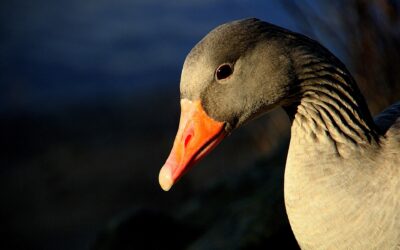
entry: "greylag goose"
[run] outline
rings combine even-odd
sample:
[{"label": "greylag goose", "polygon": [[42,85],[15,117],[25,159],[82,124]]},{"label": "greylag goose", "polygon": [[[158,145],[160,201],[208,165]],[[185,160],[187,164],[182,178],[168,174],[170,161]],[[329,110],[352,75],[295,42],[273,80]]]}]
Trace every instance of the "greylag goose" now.
[{"label": "greylag goose", "polygon": [[246,19],[223,24],[210,32],[189,53],[183,65],[180,88],[181,96],[181,114],[179,126],[172,150],[159,175],[160,186],[166,191],[189,169],[207,154],[227,135],[245,123],[278,106],[283,107],[291,120],[291,139],[286,163],[284,184],[285,204],[292,229],[301,248],[306,249],[391,249],[400,247],[400,103],[393,105],[373,120],[366,104],[354,80],[347,69],[338,59],[319,43],[304,36],[256,19]]}]

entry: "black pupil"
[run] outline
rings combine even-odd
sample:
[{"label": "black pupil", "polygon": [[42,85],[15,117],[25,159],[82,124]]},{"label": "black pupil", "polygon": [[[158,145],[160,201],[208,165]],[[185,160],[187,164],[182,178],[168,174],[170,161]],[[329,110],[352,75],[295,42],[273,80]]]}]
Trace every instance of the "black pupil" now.
[{"label": "black pupil", "polygon": [[216,72],[217,79],[220,80],[224,79],[228,77],[232,74],[232,67],[231,69],[230,65],[223,65],[219,67]]}]

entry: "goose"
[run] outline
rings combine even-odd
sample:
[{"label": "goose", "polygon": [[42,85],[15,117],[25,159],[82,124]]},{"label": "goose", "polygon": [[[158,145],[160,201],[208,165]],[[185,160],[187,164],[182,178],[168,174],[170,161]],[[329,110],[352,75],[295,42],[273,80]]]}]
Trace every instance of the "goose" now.
[{"label": "goose", "polygon": [[285,110],[291,123],[291,135],[284,175],[284,191],[286,211],[296,239],[302,249],[392,249],[400,247],[400,102],[393,105],[373,119],[365,102],[353,78],[343,63],[319,43],[305,36],[254,18],[233,21],[218,26],[197,43],[187,56],[184,62],[180,80],[181,114],[177,134],[170,154],[159,173],[159,182],[163,190],[167,191],[194,165],[221,142],[225,137],[244,124],[279,106]]}]

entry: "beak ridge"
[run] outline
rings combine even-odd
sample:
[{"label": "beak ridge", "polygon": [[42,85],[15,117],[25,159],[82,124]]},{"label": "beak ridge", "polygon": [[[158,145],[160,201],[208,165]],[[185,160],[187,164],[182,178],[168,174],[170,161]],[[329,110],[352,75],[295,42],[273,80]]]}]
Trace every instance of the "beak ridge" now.
[{"label": "beak ridge", "polygon": [[216,121],[207,115],[202,106],[200,100],[195,101],[191,101],[187,99],[181,99],[181,113],[178,131],[176,135],[172,150],[166,162],[159,172],[159,181],[161,188],[165,191],[169,191],[173,184],[177,182],[181,176],[215,147],[228,134],[225,130],[225,123],[223,122]]}]

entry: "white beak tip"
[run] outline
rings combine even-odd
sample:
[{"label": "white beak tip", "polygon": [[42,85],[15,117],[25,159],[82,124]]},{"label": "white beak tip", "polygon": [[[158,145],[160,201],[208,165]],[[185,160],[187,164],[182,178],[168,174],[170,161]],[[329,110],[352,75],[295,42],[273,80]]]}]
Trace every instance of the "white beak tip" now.
[{"label": "white beak tip", "polygon": [[171,173],[170,168],[164,165],[161,169],[159,175],[159,183],[161,187],[164,191],[169,191],[171,188],[173,184],[172,176]]}]

